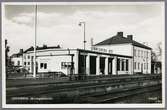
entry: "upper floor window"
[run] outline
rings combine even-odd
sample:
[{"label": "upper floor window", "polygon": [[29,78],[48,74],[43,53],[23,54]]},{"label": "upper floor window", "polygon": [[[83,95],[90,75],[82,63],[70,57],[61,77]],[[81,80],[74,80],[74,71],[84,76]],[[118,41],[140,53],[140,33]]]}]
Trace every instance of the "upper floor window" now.
[{"label": "upper floor window", "polygon": [[138,50],[138,57],[140,57],[140,50]]},{"label": "upper floor window", "polygon": [[30,59],[30,56],[28,54],[27,58]]},{"label": "upper floor window", "polygon": [[143,59],[143,51],[141,49],[141,56]]},{"label": "upper floor window", "polygon": [[134,49],[134,56],[136,56],[136,49]]},{"label": "upper floor window", "polygon": [[147,59],[148,57],[148,51],[147,53]]},{"label": "upper floor window", "polygon": [[17,63],[18,67],[20,65],[20,61],[18,61]]}]

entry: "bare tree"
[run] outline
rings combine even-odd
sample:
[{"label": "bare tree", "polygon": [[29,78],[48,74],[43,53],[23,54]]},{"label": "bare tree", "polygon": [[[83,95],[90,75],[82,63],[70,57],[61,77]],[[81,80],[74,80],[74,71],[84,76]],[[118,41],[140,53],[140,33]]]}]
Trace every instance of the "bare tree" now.
[{"label": "bare tree", "polygon": [[159,42],[157,45],[157,54],[158,60],[161,60],[162,54],[162,42]]}]

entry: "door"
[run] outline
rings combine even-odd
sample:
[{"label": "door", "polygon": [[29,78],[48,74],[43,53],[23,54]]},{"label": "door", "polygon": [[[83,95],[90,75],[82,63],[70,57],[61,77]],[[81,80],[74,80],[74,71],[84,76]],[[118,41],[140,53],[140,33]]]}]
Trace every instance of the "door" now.
[{"label": "door", "polygon": [[90,56],[90,75],[96,75],[96,56]]}]

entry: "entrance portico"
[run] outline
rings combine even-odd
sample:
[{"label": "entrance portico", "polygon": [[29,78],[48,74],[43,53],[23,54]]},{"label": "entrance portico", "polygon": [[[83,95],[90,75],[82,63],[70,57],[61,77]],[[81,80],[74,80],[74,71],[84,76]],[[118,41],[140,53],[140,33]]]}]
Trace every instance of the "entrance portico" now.
[{"label": "entrance portico", "polygon": [[86,71],[85,73],[87,76],[92,75],[114,75],[123,74],[127,74],[131,73],[131,67],[130,69],[131,63],[131,57],[123,56],[119,56],[112,54],[107,54],[103,53],[103,54],[95,52],[90,51],[86,51],[83,55],[82,51],[79,55],[79,73],[84,73],[84,72],[83,68],[84,69],[83,65],[84,61],[84,55],[85,57],[85,71]]}]

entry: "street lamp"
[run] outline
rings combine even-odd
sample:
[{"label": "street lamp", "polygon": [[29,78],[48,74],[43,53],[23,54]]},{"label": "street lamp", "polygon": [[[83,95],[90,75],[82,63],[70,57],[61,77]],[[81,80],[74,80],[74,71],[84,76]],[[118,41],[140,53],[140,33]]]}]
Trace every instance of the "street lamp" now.
[{"label": "street lamp", "polygon": [[85,32],[86,22],[79,22],[79,26],[82,26],[83,23],[84,29],[84,42],[83,40],[84,46],[84,51],[85,49],[86,42],[85,37]]},{"label": "street lamp", "polygon": [[[84,46],[84,52],[85,50],[86,40],[85,36],[85,32],[86,22],[79,22],[79,26],[82,26],[83,23],[84,29],[84,42],[83,40]],[[83,61],[84,60],[83,64],[84,68],[84,74],[86,77],[86,56],[84,54],[83,57],[84,55],[83,59],[84,57]]]}]

